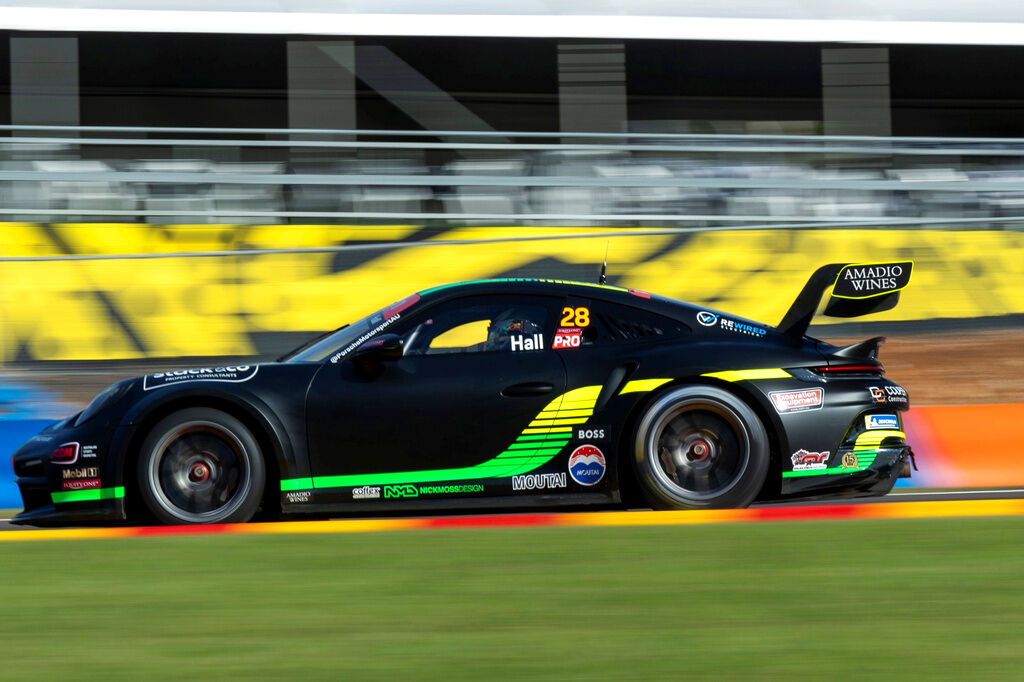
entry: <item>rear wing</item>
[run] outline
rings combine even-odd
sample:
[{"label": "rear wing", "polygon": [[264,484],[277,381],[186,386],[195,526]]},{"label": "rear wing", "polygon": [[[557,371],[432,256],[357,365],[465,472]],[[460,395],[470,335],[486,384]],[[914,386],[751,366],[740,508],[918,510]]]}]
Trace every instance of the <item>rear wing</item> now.
[{"label": "rear wing", "polygon": [[779,332],[798,340],[804,336],[818,308],[825,290],[830,288],[830,296],[822,314],[833,317],[848,318],[890,310],[897,305],[900,293],[909,283],[913,267],[912,261],[878,263],[834,264],[825,265],[813,273],[777,327]]}]

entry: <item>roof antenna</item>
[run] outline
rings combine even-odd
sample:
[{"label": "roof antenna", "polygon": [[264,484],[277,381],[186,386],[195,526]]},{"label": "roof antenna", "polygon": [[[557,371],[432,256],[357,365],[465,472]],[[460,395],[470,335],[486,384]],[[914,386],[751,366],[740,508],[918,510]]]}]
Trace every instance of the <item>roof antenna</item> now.
[{"label": "roof antenna", "polygon": [[601,269],[598,281],[598,284],[604,285],[606,282],[606,273],[607,265],[608,253],[610,242],[606,242],[606,251],[603,263]]}]

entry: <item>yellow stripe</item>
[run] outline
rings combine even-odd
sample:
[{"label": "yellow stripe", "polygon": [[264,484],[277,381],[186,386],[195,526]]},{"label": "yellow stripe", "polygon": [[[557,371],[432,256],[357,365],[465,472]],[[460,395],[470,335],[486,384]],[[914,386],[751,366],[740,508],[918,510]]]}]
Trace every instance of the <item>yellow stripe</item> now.
[{"label": "yellow stripe", "polygon": [[544,411],[537,415],[537,419],[548,419],[562,417],[590,417],[593,413],[593,409],[579,409],[571,410],[561,409],[563,410],[551,411]]},{"label": "yellow stripe", "polygon": [[134,534],[134,530],[129,528],[81,528],[79,529],[32,530],[0,533],[0,542],[7,541],[64,539],[93,539],[127,537]]},{"label": "yellow stripe", "polygon": [[336,521],[295,521],[259,524],[238,524],[232,528],[232,532],[247,534],[282,534],[315,533],[364,532],[373,532],[416,529],[424,527],[424,521],[419,519],[350,519],[340,523]]},{"label": "yellow stripe", "polygon": [[571,419],[555,419],[535,420],[529,424],[529,427],[555,426],[577,424],[584,424],[587,420],[587,418],[575,418]]},{"label": "yellow stripe", "polygon": [[627,382],[624,388],[620,391],[620,395],[637,392],[645,392],[653,390],[666,383],[673,380],[670,378],[654,378],[656,379],[635,380]]},{"label": "yellow stripe", "polygon": [[741,509],[737,510],[706,510],[606,512],[598,514],[557,514],[559,525],[588,526],[649,526],[723,523],[750,520],[753,515],[752,510]]},{"label": "yellow stripe", "polygon": [[703,374],[702,376],[707,377],[714,378],[730,382],[745,380],[788,378],[792,376],[786,370],[779,368],[771,368],[767,369],[760,369],[738,370],[716,372]]},{"label": "yellow stripe", "polygon": [[905,433],[897,430],[879,430],[875,431],[868,431],[863,433],[856,439],[854,449],[861,447],[868,446],[876,446],[881,443],[884,439],[892,437],[895,438],[905,439]]},{"label": "yellow stripe", "polygon": [[523,430],[522,434],[542,434],[572,432],[572,427],[548,427],[546,428],[528,428]]}]

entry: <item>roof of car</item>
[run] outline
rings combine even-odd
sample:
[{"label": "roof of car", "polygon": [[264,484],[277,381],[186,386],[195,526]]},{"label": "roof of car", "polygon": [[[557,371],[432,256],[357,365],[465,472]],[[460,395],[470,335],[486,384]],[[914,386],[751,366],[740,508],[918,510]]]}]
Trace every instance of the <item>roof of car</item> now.
[{"label": "roof of car", "polygon": [[570,287],[576,287],[595,288],[603,290],[624,293],[632,293],[646,299],[650,294],[612,285],[565,280],[538,278],[496,278],[490,279],[473,280],[436,286],[419,292],[421,296],[457,287],[464,287],[476,285],[523,284],[537,284],[556,285]]}]

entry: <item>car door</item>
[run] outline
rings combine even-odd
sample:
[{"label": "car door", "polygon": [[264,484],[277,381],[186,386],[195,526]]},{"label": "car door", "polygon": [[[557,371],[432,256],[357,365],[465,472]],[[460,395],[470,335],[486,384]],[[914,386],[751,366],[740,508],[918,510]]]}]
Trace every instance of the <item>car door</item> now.
[{"label": "car door", "polygon": [[613,400],[631,376],[644,376],[660,363],[653,360],[667,344],[676,343],[689,333],[689,329],[682,323],[634,306],[598,299],[570,296],[565,299],[559,314],[559,325],[553,338],[553,344],[566,366],[568,386],[600,386],[593,415],[584,424],[574,427],[571,440],[572,452],[580,451],[607,460],[609,474],[597,477],[597,482],[574,476],[574,462],[568,461],[568,467],[572,480],[590,486],[594,492],[616,487],[614,459],[618,454],[617,447],[624,435],[621,429],[630,427],[626,420],[629,402]]},{"label": "car door", "polygon": [[325,363],[312,382],[307,397],[307,422],[310,458],[318,502],[350,503],[356,500],[395,497],[442,497],[485,494],[488,482],[508,476],[515,460],[508,449],[545,407],[565,390],[565,368],[549,347],[559,299],[539,296],[479,295],[443,302],[414,313],[390,330],[401,335],[405,344],[401,360],[383,363],[371,378],[360,372],[351,357],[336,364]]}]

